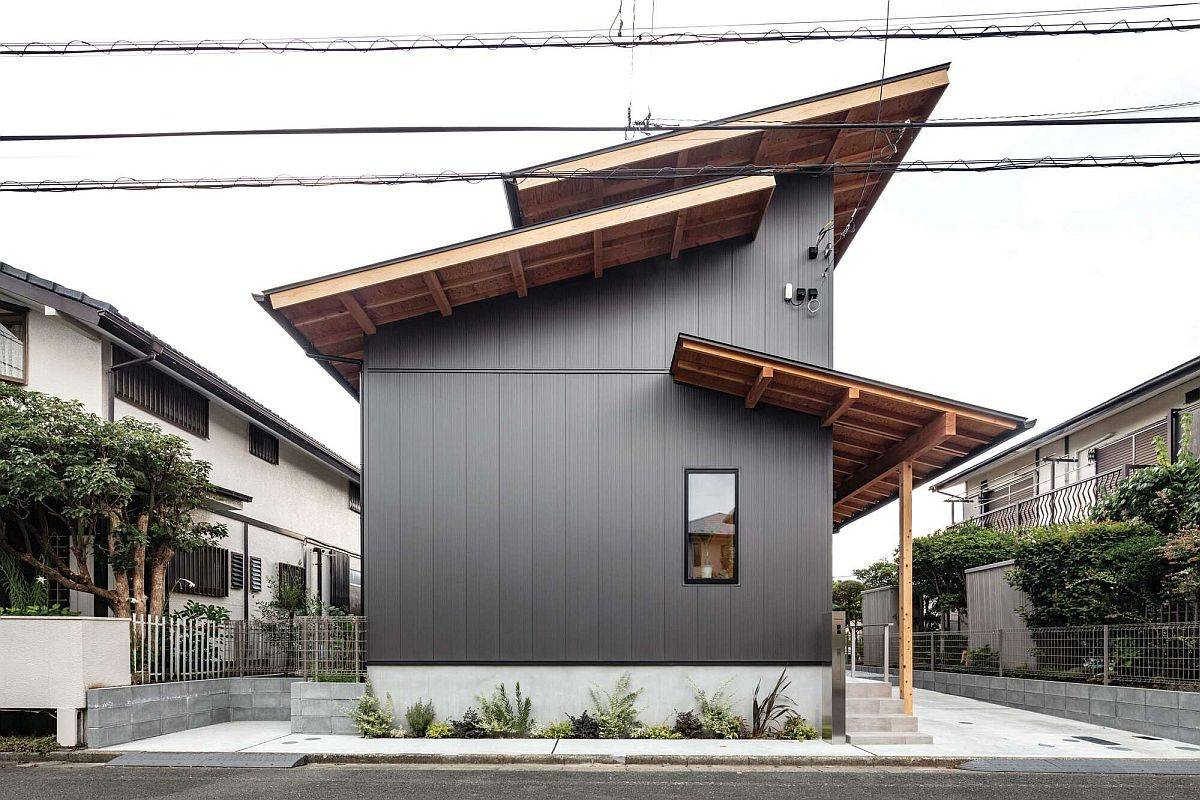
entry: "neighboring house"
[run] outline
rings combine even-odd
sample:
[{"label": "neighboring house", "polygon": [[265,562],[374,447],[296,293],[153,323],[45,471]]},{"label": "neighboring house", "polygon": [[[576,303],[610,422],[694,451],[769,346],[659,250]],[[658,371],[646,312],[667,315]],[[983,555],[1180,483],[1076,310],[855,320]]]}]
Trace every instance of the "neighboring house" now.
[{"label": "neighboring house", "polygon": [[1195,358],[1144,382],[1041,433],[995,453],[974,466],[937,481],[931,489],[951,495],[951,522],[970,520],[989,527],[1004,529],[1067,522],[1085,519],[1098,497],[1134,469],[1155,463],[1155,440],[1161,440],[1174,459],[1185,440],[1183,424],[1191,424],[1190,448],[1200,454],[1200,358]]},{"label": "neighboring house", "polygon": [[[657,136],[545,165],[547,175],[507,184],[513,230],[267,291],[257,298],[266,310],[362,404],[368,669],[376,687],[400,697],[431,697],[442,715],[455,716],[498,681],[522,681],[541,720],[583,710],[592,681],[608,687],[626,669],[645,690],[646,720],[656,723],[693,703],[686,677],[712,689],[728,678],[740,702],[787,667],[793,682],[789,693],[813,722],[822,718],[822,686],[830,686],[831,535],[836,528],[907,492],[906,475],[927,481],[1027,425],[1025,419],[833,371],[834,256],[842,256],[887,182],[888,175],[679,176],[658,167],[900,160],[912,140],[913,128],[872,142],[871,130],[793,128],[767,131],[699,130]],[[749,113],[741,118],[807,121],[925,120],[949,81],[943,66]],[[587,178],[589,169],[646,168],[640,181]],[[895,348],[904,331],[893,331],[879,346]]]},{"label": "neighboring house", "polygon": [[[256,607],[270,599],[270,580],[285,572],[301,579],[326,602],[349,610],[358,608],[360,580],[359,474],[356,467],[220,378],[124,317],[113,306],[0,262],[0,379],[83,404],[86,410],[110,420],[128,416],[151,421],[188,442],[196,457],[212,463],[211,481],[219,488],[201,515],[226,526],[228,535],[216,545],[176,556],[168,571],[172,608],[179,608],[189,599],[227,607],[235,620],[255,615]],[[55,599],[84,614],[105,615],[104,604],[93,597],[55,585]],[[92,565],[98,575],[109,575],[102,560]]]}]

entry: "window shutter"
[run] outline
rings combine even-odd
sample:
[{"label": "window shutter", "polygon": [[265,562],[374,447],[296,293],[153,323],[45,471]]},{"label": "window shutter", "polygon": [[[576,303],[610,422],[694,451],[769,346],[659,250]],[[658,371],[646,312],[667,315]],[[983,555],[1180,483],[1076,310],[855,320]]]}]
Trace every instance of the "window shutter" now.
[{"label": "window shutter", "polygon": [[114,365],[113,371],[115,395],[122,400],[138,407],[161,419],[202,438],[209,438],[209,399],[148,364],[120,368],[121,364],[134,360],[134,355],[114,345],[112,352]]},{"label": "window shutter", "polygon": [[262,562],[261,557],[249,556],[249,573],[250,591],[259,593],[262,589]]},{"label": "window shutter", "polygon": [[1152,465],[1156,463],[1156,456],[1154,444],[1154,438],[1168,439],[1168,421],[1164,419],[1133,434],[1133,459],[1131,463],[1139,465]]},{"label": "window shutter", "polygon": [[1099,474],[1124,466],[1132,462],[1133,450],[1133,439],[1128,437],[1096,449],[1095,470]]},{"label": "window shutter", "polygon": [[279,464],[279,441],[276,436],[252,424],[249,427],[249,453],[271,464]]},{"label": "window shutter", "polygon": [[232,552],[230,555],[230,588],[233,590],[240,590],[244,588],[245,572],[245,559],[244,554],[237,552]]},{"label": "window shutter", "polygon": [[176,553],[168,567],[166,580],[168,591],[210,597],[226,597],[229,592],[229,551],[223,548],[207,545],[190,551]]},{"label": "window shutter", "polygon": [[330,554],[330,605],[341,608],[349,613],[350,606],[350,556],[344,553],[334,552]]}]

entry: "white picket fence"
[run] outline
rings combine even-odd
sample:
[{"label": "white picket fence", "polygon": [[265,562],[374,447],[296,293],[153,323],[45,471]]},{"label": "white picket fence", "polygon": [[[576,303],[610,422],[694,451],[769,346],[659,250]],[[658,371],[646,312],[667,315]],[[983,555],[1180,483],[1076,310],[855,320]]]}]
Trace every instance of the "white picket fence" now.
[{"label": "white picket fence", "polygon": [[131,620],[131,670],[135,684],[228,677],[272,675],[295,675],[308,678],[336,675],[360,675],[365,668],[365,619],[361,617],[302,617],[280,622],[265,622],[260,620],[220,622],[164,617],[138,616]]}]

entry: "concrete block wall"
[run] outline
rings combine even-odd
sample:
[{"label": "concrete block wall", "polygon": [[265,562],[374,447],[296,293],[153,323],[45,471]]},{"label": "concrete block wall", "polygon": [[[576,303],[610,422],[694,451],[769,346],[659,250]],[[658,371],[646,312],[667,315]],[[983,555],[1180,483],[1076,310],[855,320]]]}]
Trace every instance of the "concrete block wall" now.
[{"label": "concrete block wall", "polygon": [[228,721],[259,720],[287,720],[290,712],[290,685],[297,678],[218,678],[167,683],[93,689],[86,692],[85,739],[90,748],[112,746],[151,737]]},{"label": "concrete block wall", "polygon": [[[349,714],[365,691],[365,683],[298,682],[291,685],[291,729],[293,733],[358,735],[358,731]],[[403,709],[396,708],[397,724],[402,721]]]},{"label": "concrete block wall", "polygon": [[978,699],[1028,710],[1157,737],[1200,744],[1200,693],[1194,692],[1148,689],[947,672],[914,671],[914,685],[919,688]]}]

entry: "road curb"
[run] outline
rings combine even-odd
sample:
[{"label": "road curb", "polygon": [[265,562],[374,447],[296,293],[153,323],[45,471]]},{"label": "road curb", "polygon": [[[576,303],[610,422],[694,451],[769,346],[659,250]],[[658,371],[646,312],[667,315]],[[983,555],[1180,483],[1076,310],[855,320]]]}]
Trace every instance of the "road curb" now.
[{"label": "road curb", "polygon": [[469,754],[458,755],[438,754],[345,754],[309,753],[309,764],[414,764],[449,765],[586,765],[609,766],[753,766],[806,767],[810,766],[921,767],[955,768],[969,759],[964,758],[895,756],[889,757],[748,756],[682,755],[581,755],[513,754],[507,755]]},{"label": "road curb", "polygon": [[0,764],[21,764],[43,762],[74,763],[106,763],[117,757],[120,753],[105,751],[80,749],[76,750],[61,750],[42,753],[0,752]]}]

